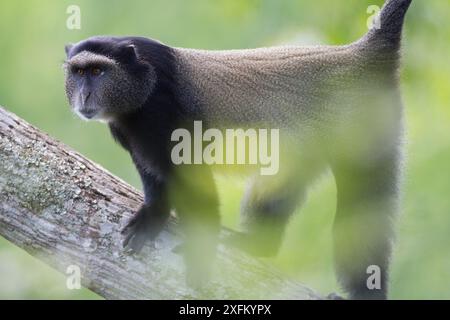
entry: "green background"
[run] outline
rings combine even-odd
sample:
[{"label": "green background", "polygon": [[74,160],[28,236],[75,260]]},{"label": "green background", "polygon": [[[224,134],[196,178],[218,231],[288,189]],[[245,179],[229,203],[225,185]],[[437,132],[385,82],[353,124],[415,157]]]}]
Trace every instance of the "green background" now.
[{"label": "green background", "polygon": [[[114,144],[104,124],[82,122],[69,110],[64,93],[62,63],[64,59],[64,44],[100,34],[127,35],[140,35],[155,38],[173,46],[213,49],[247,48],[288,43],[315,44],[344,44],[355,40],[366,32],[367,7],[372,4],[383,4],[378,0],[319,0],[315,1],[237,0],[68,1],[33,0],[29,1],[0,1],[0,104],[87,156],[130,183],[140,188],[138,177],[127,154]],[[450,6],[447,0],[414,1],[407,18],[402,80],[408,131],[402,210],[398,225],[398,239],[393,259],[391,289],[391,299],[450,299],[450,174],[450,60]],[[336,201],[333,177],[325,176],[315,187],[306,206],[292,221],[282,251],[278,257],[269,261],[289,275],[324,294],[338,290],[332,266],[331,231]],[[0,237],[0,298],[100,298],[87,290],[66,290],[64,277]],[[229,226],[236,226],[243,181],[232,178],[218,178],[222,199],[223,223]],[[81,30],[67,30],[66,25],[66,9],[71,3],[81,7]]]}]

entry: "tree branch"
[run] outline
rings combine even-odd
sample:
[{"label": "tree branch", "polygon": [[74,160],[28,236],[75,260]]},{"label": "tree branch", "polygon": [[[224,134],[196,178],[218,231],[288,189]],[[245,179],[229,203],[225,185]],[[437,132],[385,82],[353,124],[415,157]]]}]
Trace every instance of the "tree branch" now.
[{"label": "tree branch", "polygon": [[[131,256],[124,253],[121,246],[120,228],[142,203],[142,194],[104,169],[0,107],[0,235],[63,273],[70,264],[80,266],[83,285],[107,299],[195,299],[199,298],[216,299],[320,299],[314,292],[298,283],[285,278],[261,261],[220,245],[214,275],[205,289],[195,291],[185,286],[183,259],[171,250],[182,241],[173,218],[157,241],[145,247],[140,256]],[[223,229],[223,233],[231,232]]]}]

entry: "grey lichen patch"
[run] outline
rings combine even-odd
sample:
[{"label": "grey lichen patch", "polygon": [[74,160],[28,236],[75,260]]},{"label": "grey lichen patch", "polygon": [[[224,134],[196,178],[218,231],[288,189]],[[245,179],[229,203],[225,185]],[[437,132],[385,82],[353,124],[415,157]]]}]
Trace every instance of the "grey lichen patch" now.
[{"label": "grey lichen patch", "polygon": [[97,248],[97,244],[93,239],[87,238],[83,240],[82,245],[82,246],[85,251],[85,252],[90,253],[94,252]]},{"label": "grey lichen patch", "polygon": [[[19,136],[10,137],[6,136],[0,136],[0,183],[1,197],[7,198],[12,196],[23,207],[38,215],[45,213],[50,219],[52,214],[66,214],[72,204],[83,197],[84,190],[92,184],[92,179],[82,174],[86,167],[83,163],[65,160],[54,151],[55,147],[48,144],[37,137]],[[84,204],[86,214],[93,209]]]},{"label": "grey lichen patch", "polygon": [[100,231],[99,234],[102,237],[109,236],[115,230],[116,226],[108,222],[102,222],[104,223],[100,223],[99,226]]},{"label": "grey lichen patch", "polygon": [[2,192],[1,197],[8,197],[12,195],[24,207],[37,214],[41,213],[47,208],[52,207],[56,212],[61,211],[64,206],[64,202],[70,197],[73,192],[69,183],[58,176],[58,168],[59,162],[51,152],[48,152],[45,142],[33,140],[25,141],[11,141],[5,137],[0,140],[0,174],[2,178],[0,180]]}]

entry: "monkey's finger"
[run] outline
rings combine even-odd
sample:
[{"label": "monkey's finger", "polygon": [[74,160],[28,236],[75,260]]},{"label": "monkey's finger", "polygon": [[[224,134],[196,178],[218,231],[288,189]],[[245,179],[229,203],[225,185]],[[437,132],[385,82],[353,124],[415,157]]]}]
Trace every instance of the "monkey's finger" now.
[{"label": "monkey's finger", "polygon": [[135,254],[139,254],[141,252],[146,240],[145,234],[141,233],[137,233],[131,238],[127,246],[131,251],[131,252]]},{"label": "monkey's finger", "polygon": [[123,235],[129,233],[133,228],[136,224],[138,220],[136,218],[132,217],[119,232]]},{"label": "monkey's finger", "polygon": [[122,246],[123,248],[127,248],[129,243],[131,239],[134,235],[134,233],[129,233],[124,239],[122,242]]}]

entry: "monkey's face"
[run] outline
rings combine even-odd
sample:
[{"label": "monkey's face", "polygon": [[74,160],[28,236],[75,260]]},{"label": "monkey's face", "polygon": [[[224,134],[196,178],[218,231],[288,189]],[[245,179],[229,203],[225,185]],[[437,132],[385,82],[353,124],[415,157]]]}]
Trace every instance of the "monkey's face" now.
[{"label": "monkey's face", "polygon": [[112,59],[106,56],[86,51],[82,51],[68,59],[64,65],[66,78],[66,93],[70,104],[77,115],[86,120],[95,120],[112,121],[118,116],[134,112],[142,106],[150,94],[153,88],[155,80],[150,66],[149,65],[144,75],[130,72],[131,68]]}]

